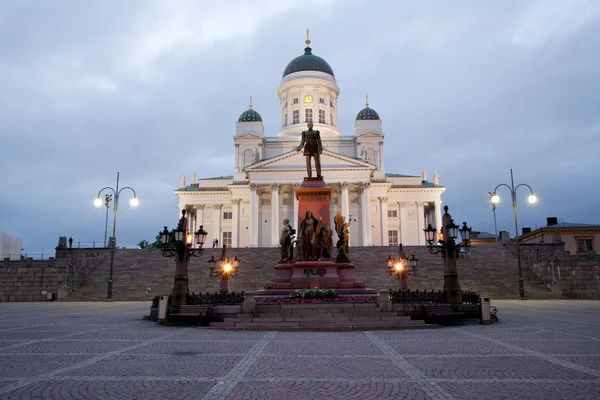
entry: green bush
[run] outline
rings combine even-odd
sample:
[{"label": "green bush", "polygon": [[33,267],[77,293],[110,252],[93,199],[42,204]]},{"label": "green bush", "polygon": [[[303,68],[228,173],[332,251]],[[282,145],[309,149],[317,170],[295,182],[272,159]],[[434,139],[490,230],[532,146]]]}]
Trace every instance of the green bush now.
[{"label": "green bush", "polygon": [[311,299],[325,299],[336,298],[340,296],[335,290],[331,289],[298,289],[289,295],[290,298]]}]

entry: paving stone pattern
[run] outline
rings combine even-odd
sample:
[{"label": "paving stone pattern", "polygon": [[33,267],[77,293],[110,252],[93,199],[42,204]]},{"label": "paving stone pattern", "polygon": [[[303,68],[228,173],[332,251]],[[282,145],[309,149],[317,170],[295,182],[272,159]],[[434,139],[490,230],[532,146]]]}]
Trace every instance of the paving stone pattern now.
[{"label": "paving stone pattern", "polygon": [[48,303],[0,303],[0,399],[292,399],[600,399],[600,301],[552,300],[492,301],[499,309],[500,324],[454,327],[431,330],[342,332],[265,332],[223,331],[205,328],[160,326],[140,318],[150,310],[148,302]]}]

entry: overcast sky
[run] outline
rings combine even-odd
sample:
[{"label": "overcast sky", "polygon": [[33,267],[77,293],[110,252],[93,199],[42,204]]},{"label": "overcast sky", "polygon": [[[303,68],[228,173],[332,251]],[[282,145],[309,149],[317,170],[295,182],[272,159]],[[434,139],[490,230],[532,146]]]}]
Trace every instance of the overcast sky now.
[{"label": "overcast sky", "polygon": [[[117,171],[121,172],[121,184],[135,188],[141,203],[137,210],[128,207],[129,193],[123,191],[117,226],[118,244],[133,248],[141,239],[151,240],[164,225],[175,226],[178,216],[176,190],[182,173],[202,178],[233,173],[233,138],[237,118],[247,108],[249,95],[263,118],[267,136],[276,136],[280,123],[277,90],[284,69],[290,60],[303,53],[306,28],[310,28],[313,52],[332,65],[341,91],[338,107],[338,125],[343,135],[352,135],[355,115],[364,107],[365,93],[384,122],[386,172],[417,175],[426,167],[430,178],[436,169],[446,190],[443,200],[457,221],[466,221],[476,230],[494,232],[493,217],[487,194],[499,183],[510,183],[510,168],[514,169],[516,183],[529,183],[541,200],[536,206],[525,205],[526,190],[518,190],[520,226],[543,226],[550,215],[568,222],[600,223],[598,211],[600,158],[600,2],[595,0],[528,1],[264,0],[130,1],[69,1],[5,0],[0,5],[0,230],[23,238],[24,253],[52,253],[60,235],[87,242],[104,240],[105,213],[91,204],[101,187],[115,185]],[[514,232],[509,190],[499,190],[505,201],[497,209],[498,229]]]}]

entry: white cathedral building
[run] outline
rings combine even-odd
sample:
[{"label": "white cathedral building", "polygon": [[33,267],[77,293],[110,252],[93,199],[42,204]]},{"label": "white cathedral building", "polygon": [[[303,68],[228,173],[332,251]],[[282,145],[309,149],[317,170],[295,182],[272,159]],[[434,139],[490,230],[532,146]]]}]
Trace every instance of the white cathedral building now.
[{"label": "white cathedral building", "polygon": [[332,68],[325,60],[313,54],[308,39],[304,54],[293,59],[285,68],[279,88],[281,129],[275,136],[266,136],[261,116],[251,105],[238,119],[234,138],[235,163],[232,176],[198,179],[194,172],[188,185],[183,175],[180,188],[174,190],[179,199],[179,210],[185,209],[189,212],[190,228],[194,232],[201,224],[208,233],[206,247],[216,239],[229,247],[277,247],[283,219],[288,218],[294,228],[298,228],[298,204],[294,194],[294,187],[299,186],[306,175],[306,162],[304,154],[295,150],[308,121],[313,121],[315,130],[320,130],[323,147],[321,158],[322,174],[326,183],[333,189],[330,205],[332,227],[335,214],[339,212],[350,221],[350,246],[425,245],[423,229],[429,224],[439,228],[441,224],[441,195],[446,188],[439,185],[437,172],[430,183],[424,170],[421,176],[386,173],[384,154],[384,135],[379,114],[368,105],[357,114],[353,134],[337,130],[337,102],[340,91]]}]

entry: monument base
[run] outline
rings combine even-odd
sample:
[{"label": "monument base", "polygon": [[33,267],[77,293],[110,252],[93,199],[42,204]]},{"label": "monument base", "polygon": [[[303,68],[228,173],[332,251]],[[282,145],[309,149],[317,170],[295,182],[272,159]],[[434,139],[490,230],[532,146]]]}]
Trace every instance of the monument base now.
[{"label": "monument base", "polygon": [[341,263],[337,264],[332,261],[298,261],[294,263],[276,265],[272,282],[266,283],[264,289],[307,289],[311,288],[334,289],[365,289],[367,285],[356,277],[355,266],[350,263]]}]

